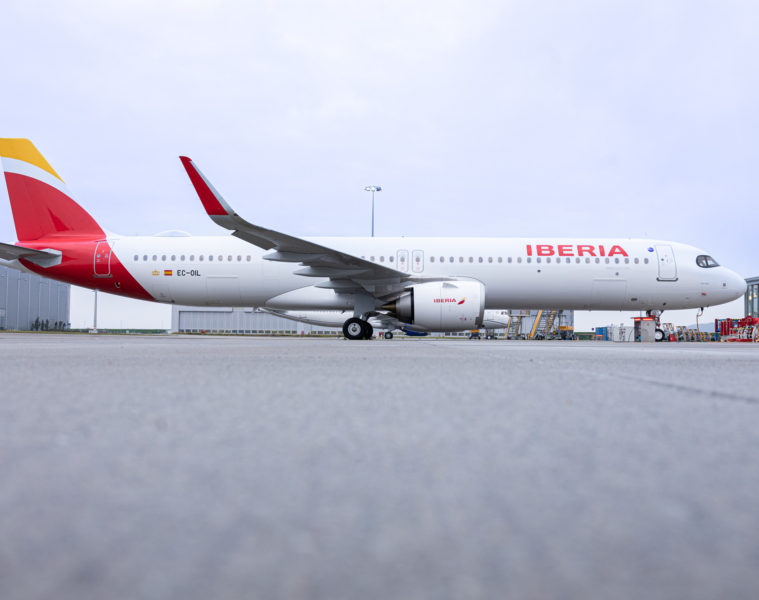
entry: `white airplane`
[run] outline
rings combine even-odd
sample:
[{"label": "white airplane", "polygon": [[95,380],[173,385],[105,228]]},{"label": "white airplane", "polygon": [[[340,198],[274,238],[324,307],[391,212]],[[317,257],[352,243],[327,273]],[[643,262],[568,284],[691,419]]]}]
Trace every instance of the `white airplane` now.
[{"label": "white airplane", "polygon": [[633,239],[430,238],[299,238],[252,224],[238,216],[188,157],[180,158],[210,218],[233,235],[201,237],[172,231],[154,236],[122,236],[103,229],[74,199],[66,184],[28,139],[0,139],[0,153],[19,242],[0,245],[1,264],[83,287],[154,302],[201,306],[251,306],[290,310],[326,310],[349,311],[342,328],[348,339],[370,338],[372,317],[393,319],[400,325],[431,331],[464,331],[483,326],[484,310],[526,306],[547,309],[658,311],[705,307],[729,302],[745,294],[746,284],[742,277],[717,263],[702,249],[674,242]]}]

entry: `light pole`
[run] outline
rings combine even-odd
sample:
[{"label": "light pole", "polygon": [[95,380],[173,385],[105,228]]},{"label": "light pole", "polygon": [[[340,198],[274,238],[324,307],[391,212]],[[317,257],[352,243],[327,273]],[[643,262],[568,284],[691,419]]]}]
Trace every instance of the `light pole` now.
[{"label": "light pole", "polygon": [[372,192],[372,237],[374,237],[374,192],[379,192],[383,189],[378,186],[367,186],[364,191],[368,191]]}]

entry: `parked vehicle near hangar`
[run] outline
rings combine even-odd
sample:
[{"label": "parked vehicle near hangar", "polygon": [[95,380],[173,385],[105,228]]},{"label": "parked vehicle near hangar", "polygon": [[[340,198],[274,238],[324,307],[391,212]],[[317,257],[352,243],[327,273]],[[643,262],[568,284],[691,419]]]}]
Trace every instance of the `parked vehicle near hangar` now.
[{"label": "parked vehicle near hangar", "polygon": [[746,281],[697,248],[669,241],[606,239],[460,238],[300,238],[252,224],[235,212],[188,157],[180,157],[209,217],[233,235],[195,237],[178,231],[151,236],[123,236],[104,229],[76,202],[63,180],[28,139],[0,139],[0,153],[19,242],[0,245],[1,264],[79,286],[148,301],[199,306],[253,306],[290,310],[348,310],[342,329],[349,340],[369,337],[372,317],[390,321],[397,328],[409,327],[421,331],[464,331],[482,327],[486,308],[530,306],[537,309],[622,310],[647,311],[707,307],[732,301],[746,292]]}]

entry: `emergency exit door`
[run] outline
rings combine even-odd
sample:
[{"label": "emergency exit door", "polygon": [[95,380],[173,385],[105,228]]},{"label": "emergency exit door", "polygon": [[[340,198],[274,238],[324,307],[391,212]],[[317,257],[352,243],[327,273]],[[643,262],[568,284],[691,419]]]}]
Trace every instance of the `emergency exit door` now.
[{"label": "emergency exit door", "polygon": [[659,280],[668,280],[672,281],[677,279],[676,263],[672,247],[667,245],[657,245],[656,250],[658,259],[659,271]]},{"label": "emergency exit door", "polygon": [[424,269],[424,255],[423,251],[419,250],[414,250],[412,254],[412,271],[415,273],[422,273]]},{"label": "emergency exit door", "polygon": [[399,250],[397,254],[397,270],[404,272],[408,272],[409,268],[408,263],[409,254],[407,250]]},{"label": "emergency exit door", "polygon": [[94,257],[94,277],[111,277],[110,269],[111,249],[109,243],[104,241],[105,242],[99,242],[96,247]]}]

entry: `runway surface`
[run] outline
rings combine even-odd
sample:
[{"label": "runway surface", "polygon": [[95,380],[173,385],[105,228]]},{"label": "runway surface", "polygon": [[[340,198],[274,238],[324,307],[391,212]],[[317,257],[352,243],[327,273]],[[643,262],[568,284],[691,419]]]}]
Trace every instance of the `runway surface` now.
[{"label": "runway surface", "polygon": [[759,345],[395,340],[359,342],[335,340],[4,334],[0,334],[0,591],[2,599],[358,599],[754,599],[759,597]]}]

